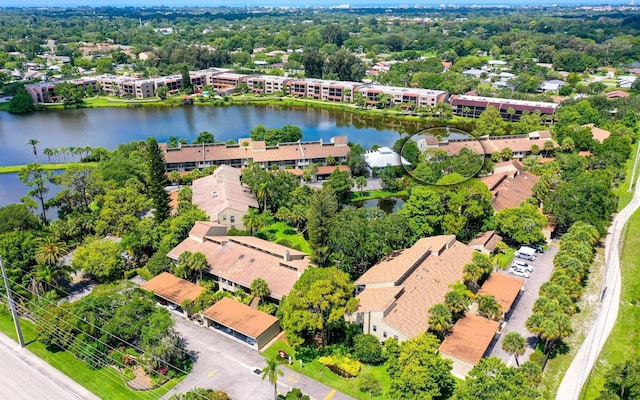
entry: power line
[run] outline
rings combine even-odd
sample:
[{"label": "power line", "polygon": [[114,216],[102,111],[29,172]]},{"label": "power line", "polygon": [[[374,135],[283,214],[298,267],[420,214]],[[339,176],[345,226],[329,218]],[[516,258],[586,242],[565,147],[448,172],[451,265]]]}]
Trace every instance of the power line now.
[{"label": "power line", "polygon": [[[50,335],[58,339],[62,342],[67,341],[58,330],[57,326],[40,316],[37,321],[33,320],[37,324],[45,327]],[[82,352],[80,355],[86,359],[88,359],[98,365],[106,366],[103,358],[92,352]],[[99,368],[93,369],[93,370],[112,382],[118,384],[122,384],[122,381],[118,380],[104,372]],[[124,364],[115,359],[109,359],[119,367],[126,368]],[[147,392],[141,392],[142,395],[150,399],[155,399],[157,398]],[[110,347],[91,335],[88,336],[92,339],[105,345],[105,347]],[[69,346],[68,352],[75,353]]]},{"label": "power line", "polygon": [[[121,338],[114,334],[103,329],[80,316],[55,304],[49,300],[42,296],[36,296],[45,301],[51,306],[55,307],[78,319],[83,321],[87,324],[108,335],[120,342],[134,349],[142,354],[146,353],[139,347]],[[151,358],[163,364],[173,368],[173,369],[188,376],[188,372],[152,354],[146,354]],[[114,350],[114,348],[96,338],[89,333],[70,324],[66,321],[58,317],[55,317],[73,328],[78,330],[88,335],[97,341]],[[42,309],[42,307],[30,301],[30,303]],[[23,285],[13,282],[15,284],[26,289]],[[23,296],[19,295],[25,300],[30,300]],[[171,380],[176,380],[173,378],[168,378]]]}]

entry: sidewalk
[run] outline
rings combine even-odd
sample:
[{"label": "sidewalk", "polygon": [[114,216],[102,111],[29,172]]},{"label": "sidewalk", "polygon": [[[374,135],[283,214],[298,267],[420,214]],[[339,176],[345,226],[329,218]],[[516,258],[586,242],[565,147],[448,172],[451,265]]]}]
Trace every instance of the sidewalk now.
[{"label": "sidewalk", "polygon": [[[92,399],[99,400],[99,398],[64,374],[53,367],[25,348],[20,348],[19,344],[14,341],[9,337],[0,332],[0,347],[6,350],[22,360],[28,366],[36,371],[45,378],[66,391],[72,397],[79,399]],[[11,371],[4,371],[5,375]],[[32,383],[37,386],[37,381]]]}]

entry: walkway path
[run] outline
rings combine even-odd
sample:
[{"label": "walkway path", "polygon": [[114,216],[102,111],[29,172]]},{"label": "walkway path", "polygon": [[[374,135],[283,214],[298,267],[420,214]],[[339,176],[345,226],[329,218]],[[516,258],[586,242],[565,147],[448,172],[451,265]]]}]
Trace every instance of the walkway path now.
[{"label": "walkway path", "polygon": [[[598,313],[593,325],[571,364],[568,369],[558,389],[556,396],[556,400],[567,400],[578,399],[583,385],[590,373],[614,325],[617,318],[620,300],[621,288],[620,259],[620,244],[625,226],[632,215],[640,206],[640,191],[636,190],[630,203],[615,217],[607,235],[605,247],[605,274]],[[636,156],[634,172],[638,163],[638,156]],[[636,182],[636,189],[640,182],[640,176]]]}]

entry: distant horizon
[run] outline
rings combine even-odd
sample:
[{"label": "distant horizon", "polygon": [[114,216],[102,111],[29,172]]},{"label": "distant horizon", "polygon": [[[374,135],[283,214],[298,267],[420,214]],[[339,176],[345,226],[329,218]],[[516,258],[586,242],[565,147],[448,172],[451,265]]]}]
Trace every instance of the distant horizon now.
[{"label": "distant horizon", "polygon": [[0,8],[29,8],[52,7],[105,7],[109,6],[121,8],[126,7],[208,7],[212,8],[223,7],[301,7],[320,7],[327,8],[342,5],[347,5],[355,7],[392,7],[405,6],[438,7],[443,4],[447,6],[460,6],[467,7],[475,5],[484,6],[529,7],[557,5],[564,7],[609,5],[614,6],[629,5],[631,0],[562,0],[558,1],[550,0],[535,1],[527,0],[513,0],[509,1],[499,0],[470,0],[438,1],[384,0],[377,2],[373,0],[307,0],[302,2],[293,0],[267,2],[262,0],[227,0],[219,3],[205,0],[1,0]]}]

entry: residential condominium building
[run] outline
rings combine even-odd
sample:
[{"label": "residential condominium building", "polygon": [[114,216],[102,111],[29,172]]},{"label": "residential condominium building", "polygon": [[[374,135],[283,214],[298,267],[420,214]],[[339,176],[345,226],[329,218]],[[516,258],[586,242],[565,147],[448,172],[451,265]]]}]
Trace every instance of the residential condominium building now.
[{"label": "residential condominium building", "polygon": [[[557,109],[559,105],[555,103],[531,101],[488,97],[465,95],[452,96],[451,103],[455,115],[478,118],[484,110],[490,106],[498,109],[502,117],[509,120],[518,121],[523,113],[527,111],[531,113],[538,111],[543,115],[553,115]],[[513,109],[513,114],[510,114],[509,109]]]},{"label": "residential condominium building", "polygon": [[406,104],[413,104],[414,106],[423,107],[428,106],[432,107],[439,103],[448,101],[449,93],[445,91],[427,89],[398,87],[370,84],[359,87],[357,90],[363,94],[368,104],[378,104],[380,100],[379,96],[383,94],[391,96],[390,101],[391,105]]},{"label": "residential condominium building", "polygon": [[444,302],[445,295],[450,289],[450,285],[463,280],[464,266],[472,260],[474,250],[458,241],[454,235],[442,235],[420,239],[410,248],[393,253],[371,268],[355,282],[359,305],[355,312],[345,316],[347,320],[361,325],[365,334],[372,334],[383,341],[390,337],[402,341],[418,336],[428,329],[429,309],[435,304]]},{"label": "residential condominium building", "polygon": [[209,267],[205,272],[213,277],[220,288],[233,292],[239,289],[249,293],[252,282],[257,278],[262,278],[267,282],[270,292],[268,296],[274,300],[279,301],[290,292],[294,284],[305,270],[311,266],[306,253],[251,236],[227,236],[227,227],[211,222],[196,222],[188,237],[169,252],[167,256],[176,262],[184,251],[197,252],[203,253],[207,260]]},{"label": "residential condominium building", "polygon": [[210,221],[216,222],[229,228],[236,228],[242,230],[246,229],[243,222],[243,217],[247,214],[250,207],[258,208],[258,204],[256,199],[244,185],[240,182],[241,170],[225,165],[220,165],[211,175],[197,179],[192,183],[192,203],[202,210],[210,217]]},{"label": "residential condominium building", "polygon": [[262,93],[267,94],[273,94],[288,93],[289,85],[292,80],[292,78],[264,75],[256,75],[246,78],[246,82],[249,89],[252,93],[258,94]]},{"label": "residential condominium building", "polygon": [[311,164],[322,165],[327,165],[327,158],[332,157],[337,164],[345,161],[350,149],[348,145],[346,136],[331,137],[330,142],[325,142],[321,139],[316,141],[285,143],[267,147],[264,141],[253,141],[247,138],[239,139],[237,144],[227,144],[223,143],[196,145],[184,145],[180,144],[174,148],[167,147],[166,143],[161,143],[160,147],[164,152],[167,171],[190,171],[194,169],[200,169],[215,165],[226,165],[238,168],[247,167],[250,162],[255,162],[265,168],[270,168],[274,165],[281,169],[290,168],[298,168],[303,169]]}]

